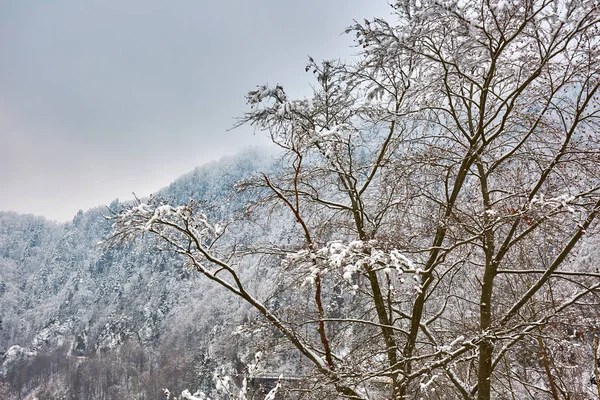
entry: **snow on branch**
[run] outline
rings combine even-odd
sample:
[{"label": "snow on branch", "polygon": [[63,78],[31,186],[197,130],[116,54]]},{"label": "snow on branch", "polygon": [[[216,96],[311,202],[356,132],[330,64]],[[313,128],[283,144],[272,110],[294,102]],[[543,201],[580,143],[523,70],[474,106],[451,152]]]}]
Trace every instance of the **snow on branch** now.
[{"label": "snow on branch", "polygon": [[137,198],[132,205],[126,205],[118,212],[106,218],[112,222],[112,234],[106,242],[109,247],[118,245],[128,241],[134,241],[139,237],[151,233],[156,235],[168,241],[180,253],[192,252],[201,257],[205,257],[210,253],[213,246],[224,233],[226,224],[211,223],[206,215],[200,211],[198,202],[192,200],[187,204],[175,207],[158,198],[150,198],[146,203]]},{"label": "snow on branch", "polygon": [[304,282],[314,284],[316,277],[326,275],[330,270],[339,271],[345,280],[350,284],[354,283],[354,275],[359,274],[364,274],[368,271],[383,271],[388,277],[394,270],[399,278],[400,283],[404,283],[404,279],[399,276],[405,273],[413,273],[417,281],[422,271],[411,260],[395,249],[388,251],[378,248],[376,240],[364,241],[356,240],[348,242],[334,241],[314,251],[306,249],[294,253],[288,254],[284,262],[284,267],[292,267],[309,272]]}]

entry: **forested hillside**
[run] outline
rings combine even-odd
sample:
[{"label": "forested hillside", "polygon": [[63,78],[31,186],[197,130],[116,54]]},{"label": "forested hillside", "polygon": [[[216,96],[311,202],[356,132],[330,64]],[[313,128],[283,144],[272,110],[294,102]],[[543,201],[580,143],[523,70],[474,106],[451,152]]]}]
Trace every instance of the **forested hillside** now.
[{"label": "forested hillside", "polygon": [[[203,388],[208,392],[214,387],[213,374],[219,366],[234,365],[242,357],[252,357],[257,349],[243,348],[244,341],[230,336],[236,326],[251,316],[240,302],[197,278],[194,273],[168,251],[156,252],[152,243],[108,250],[101,245],[112,225],[104,218],[121,207],[117,199],[112,204],[76,214],[71,223],[58,224],[36,216],[0,213],[0,316],[2,323],[0,334],[0,351],[4,356],[1,370],[3,398],[30,398],[35,392],[40,399],[87,399],[158,398],[165,386],[180,391],[186,388]],[[177,203],[187,202],[191,197],[205,199],[213,217],[228,220],[244,209],[248,199],[238,194],[235,183],[259,171],[267,172],[274,166],[273,160],[266,152],[250,151],[199,168],[178,179],[156,194]]]},{"label": "forested hillside", "polygon": [[[110,233],[112,222],[106,219],[122,209],[123,204],[116,199],[111,205],[77,213],[71,223],[59,224],[28,215],[1,213],[1,249],[0,306],[2,321],[0,350],[4,355],[1,371],[3,395],[7,398],[74,399],[160,398],[165,387],[178,394],[185,389],[199,390],[217,397],[215,373],[244,374],[257,351],[265,352],[262,372],[270,374],[283,373],[293,376],[305,376],[310,370],[278,335],[274,336],[247,304],[202,278],[180,258],[152,239],[109,249],[102,243]],[[201,167],[178,179],[153,196],[176,205],[198,198],[212,220],[235,222],[228,229],[233,237],[226,244],[246,248],[263,249],[276,243],[298,246],[297,229],[285,211],[264,207],[264,189],[255,184],[262,174],[279,174],[283,166],[265,153],[252,151]],[[569,373],[573,398],[592,398],[590,379],[593,375],[592,340],[599,316],[598,309],[581,305],[551,324],[554,337],[548,346],[556,373]],[[288,271],[282,276],[278,263],[261,257],[261,263],[249,266],[241,273],[251,290],[265,298],[274,309],[290,313],[298,301],[310,303],[310,294],[305,291],[309,277],[302,273],[287,284]],[[600,248],[593,236],[573,257],[579,271],[596,272]],[[534,344],[520,349],[514,356],[518,365],[532,375],[543,373],[536,361],[541,351]],[[342,294],[341,287],[327,296],[329,318],[344,318],[343,306],[351,306],[357,294]],[[398,286],[412,297],[412,287],[398,281]],[[345,334],[341,343],[350,344],[353,337]],[[465,310],[455,309],[449,315],[461,316]],[[282,291],[289,285],[296,288],[290,294]],[[462,285],[451,290],[458,296]]]}]

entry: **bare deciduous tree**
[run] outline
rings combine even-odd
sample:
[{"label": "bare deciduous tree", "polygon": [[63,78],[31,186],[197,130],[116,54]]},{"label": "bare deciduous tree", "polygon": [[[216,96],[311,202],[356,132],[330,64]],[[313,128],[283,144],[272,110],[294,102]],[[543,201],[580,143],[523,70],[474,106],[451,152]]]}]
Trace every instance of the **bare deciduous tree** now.
[{"label": "bare deciduous tree", "polygon": [[[546,396],[557,398],[571,390],[549,348],[561,331],[551,326],[574,312],[584,315],[599,292],[600,275],[578,265],[575,255],[595,229],[600,206],[599,62],[598,33],[600,14],[596,1],[434,1],[397,1],[393,6],[394,24],[379,18],[349,27],[363,51],[354,65],[330,61],[307,64],[317,81],[311,99],[291,100],[282,87],[261,86],[248,94],[249,112],[239,121],[267,132],[283,152],[282,172],[243,184],[263,193],[253,207],[273,207],[292,218],[295,241],[235,247],[220,239],[228,232],[201,213],[195,202],[177,208],[156,199],[131,205],[111,217],[115,229],[108,243],[117,244],[145,233],[155,236],[186,258],[197,271],[250,304],[304,356],[338,394],[354,400],[377,397],[404,399],[427,393],[433,398],[518,398]],[[251,293],[242,278],[240,265],[266,261],[257,254],[268,255],[292,296],[312,299],[292,311],[274,308]],[[530,363],[518,354],[531,345],[542,364]]]}]

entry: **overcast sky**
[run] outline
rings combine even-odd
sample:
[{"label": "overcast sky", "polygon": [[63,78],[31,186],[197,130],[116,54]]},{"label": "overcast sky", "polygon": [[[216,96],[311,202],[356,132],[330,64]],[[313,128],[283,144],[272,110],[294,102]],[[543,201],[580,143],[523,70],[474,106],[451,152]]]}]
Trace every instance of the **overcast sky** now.
[{"label": "overcast sky", "polygon": [[144,196],[167,185],[180,175],[206,162],[237,152],[250,145],[267,145],[265,137],[247,128],[227,132],[236,118],[246,110],[244,94],[260,83],[282,83],[291,95],[306,95],[311,75],[304,72],[308,54],[316,58],[347,58],[358,50],[350,48],[352,37],[340,33],[357,18],[390,15],[386,0],[240,0],[218,1],[192,0],[8,0],[0,3],[0,209],[40,215],[60,221],[70,220],[78,210],[132,197],[131,192]]}]

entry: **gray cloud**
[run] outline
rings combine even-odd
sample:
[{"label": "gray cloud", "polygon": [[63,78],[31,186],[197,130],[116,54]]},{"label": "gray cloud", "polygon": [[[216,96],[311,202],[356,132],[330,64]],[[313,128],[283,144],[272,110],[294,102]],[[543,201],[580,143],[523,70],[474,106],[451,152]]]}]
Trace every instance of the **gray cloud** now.
[{"label": "gray cloud", "polygon": [[162,0],[55,0],[47,2],[21,0],[0,3],[0,138],[0,191],[0,208],[45,215],[52,219],[69,220],[80,207],[84,209],[119,198],[130,198],[131,190],[144,195],[165,185],[178,176],[198,165],[226,154],[232,154],[249,145],[265,145],[266,139],[246,128],[227,132],[235,118],[245,111],[244,93],[258,84],[279,82],[298,95],[306,93],[310,76],[304,72],[307,54],[320,58],[348,57],[354,50],[350,49],[351,38],[339,33],[356,18],[388,15],[386,1],[374,3],[357,0],[327,0],[284,1],[279,0],[212,2],[193,0],[166,1]]}]

